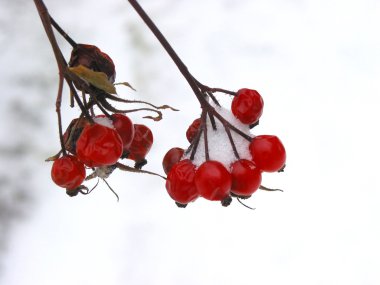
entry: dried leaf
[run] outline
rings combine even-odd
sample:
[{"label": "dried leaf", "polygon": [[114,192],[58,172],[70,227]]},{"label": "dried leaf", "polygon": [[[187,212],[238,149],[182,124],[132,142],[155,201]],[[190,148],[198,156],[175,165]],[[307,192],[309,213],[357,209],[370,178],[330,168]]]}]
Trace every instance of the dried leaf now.
[{"label": "dried leaf", "polygon": [[149,116],[145,116],[142,118],[151,119],[154,121],[160,121],[162,118],[162,113],[158,111],[156,112],[158,113],[157,117]]},{"label": "dried leaf", "polygon": [[52,156],[47,158],[46,160],[45,158],[45,162],[49,162],[57,160],[60,156],[62,152],[61,150],[60,152],[59,152],[56,154]]},{"label": "dried leaf", "polygon": [[101,72],[97,72],[90,69],[84,66],[80,65],[79,66],[71,67],[68,69],[82,79],[86,81],[96,87],[108,93],[115,94],[117,94],[114,85],[109,81],[107,76],[105,73]]},{"label": "dried leaf", "polygon": [[128,87],[135,91],[137,90],[131,86],[128,82],[119,82],[121,83],[116,83],[113,85],[123,85]]},{"label": "dried leaf", "polygon": [[159,109],[171,109],[173,111],[179,111],[179,110],[172,107],[168,105],[163,105],[156,108]]}]

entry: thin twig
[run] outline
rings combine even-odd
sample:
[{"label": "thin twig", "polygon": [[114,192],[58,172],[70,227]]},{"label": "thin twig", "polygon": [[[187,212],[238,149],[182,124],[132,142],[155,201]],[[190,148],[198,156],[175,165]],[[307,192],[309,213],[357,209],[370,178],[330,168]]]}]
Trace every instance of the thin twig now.
[{"label": "thin twig", "polygon": [[61,34],[63,38],[65,38],[68,43],[74,48],[77,47],[77,43],[65,32],[64,31],[50,15],[50,20],[53,27]]},{"label": "thin twig", "polygon": [[56,100],[56,111],[58,119],[58,123],[59,137],[61,146],[62,154],[65,155],[67,154],[66,151],[63,135],[62,123],[61,110],[62,95],[64,78],[63,77],[60,73],[59,77],[59,81],[58,92]]}]

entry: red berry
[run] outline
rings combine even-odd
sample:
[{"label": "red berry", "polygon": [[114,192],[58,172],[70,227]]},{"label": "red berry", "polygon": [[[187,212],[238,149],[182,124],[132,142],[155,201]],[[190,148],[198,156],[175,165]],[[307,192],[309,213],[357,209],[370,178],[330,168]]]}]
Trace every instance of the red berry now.
[{"label": "red berry", "polygon": [[115,164],[122,154],[123,150],[123,144],[121,139],[119,135],[116,130],[107,127],[99,124],[93,124],[84,128],[77,142],[76,148],[76,152],[80,160],[84,162],[87,166],[92,167],[96,167]]},{"label": "red berry", "polygon": [[126,116],[122,114],[114,114],[112,115],[113,125],[114,127],[120,136],[123,142],[123,146],[124,150],[127,150],[131,144],[134,136],[135,130],[132,121]]},{"label": "red berry", "polygon": [[115,80],[116,73],[115,70],[115,66],[111,58],[105,53],[101,51],[98,47],[91,45],[81,44],[77,44],[73,50],[71,54],[69,65],[70,67],[74,67],[80,65],[84,66],[92,70],[97,72],[101,72],[105,73],[108,77],[109,80],[112,84]]},{"label": "red berry", "polygon": [[258,168],[263,171],[268,172],[275,172],[281,170],[285,164],[286,158],[286,152],[284,147],[281,141],[277,136],[269,135],[261,135],[253,138],[249,146],[250,152],[252,156],[253,160]]},{"label": "red berry", "polygon": [[129,148],[129,153],[128,158],[133,160],[137,162],[144,160],[151,147],[153,143],[153,135],[151,131],[147,126],[138,124],[134,124],[134,128],[135,132],[133,140]]},{"label": "red berry", "polygon": [[261,183],[262,178],[261,171],[257,168],[253,162],[245,159],[242,159],[235,162],[231,165],[231,171],[232,181],[231,192],[239,196],[249,196],[253,194],[259,187]]},{"label": "red berry", "polygon": [[262,115],[264,102],[260,94],[255,90],[247,89],[246,88],[238,90],[237,94],[232,101],[231,109],[233,114],[244,124],[252,124],[258,121],[261,115]]},{"label": "red berry", "polygon": [[176,147],[171,149],[164,155],[163,162],[162,161],[163,168],[165,173],[168,174],[173,165],[180,161],[184,153],[184,149]]},{"label": "red berry", "polygon": [[179,162],[172,167],[168,175],[166,182],[166,188],[168,193],[172,199],[181,204],[186,204],[190,202],[195,200],[199,195],[196,188],[194,180],[195,174],[195,167],[190,160],[186,159]]},{"label": "red berry", "polygon": [[188,128],[186,132],[186,136],[190,144],[195,137],[199,129],[201,123],[201,119],[199,117],[197,120],[196,118]]},{"label": "red berry", "polygon": [[54,161],[51,171],[51,176],[54,183],[61,187],[69,189],[74,189],[81,185],[85,178],[86,173],[85,172],[85,168],[82,162],[79,161],[76,157],[69,155],[60,158]]},{"label": "red berry", "polygon": [[225,167],[219,161],[209,161],[203,162],[197,170],[195,176],[195,183],[198,191],[200,195],[206,199],[211,200],[217,200],[221,201],[229,196],[232,180],[231,175]]}]

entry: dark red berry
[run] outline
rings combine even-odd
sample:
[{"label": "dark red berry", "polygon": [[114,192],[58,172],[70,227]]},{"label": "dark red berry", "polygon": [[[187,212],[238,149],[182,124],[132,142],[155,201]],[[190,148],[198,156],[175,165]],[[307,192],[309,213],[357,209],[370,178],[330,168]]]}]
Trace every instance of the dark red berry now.
[{"label": "dark red berry", "polygon": [[54,183],[61,187],[68,189],[74,189],[80,186],[84,180],[86,175],[85,170],[83,163],[79,161],[76,157],[70,155],[66,155],[54,161],[51,171],[51,176]]},{"label": "dark red berry", "polygon": [[173,165],[180,161],[184,153],[184,149],[176,147],[171,149],[164,155],[163,162],[162,161],[163,168],[165,173],[168,174]]},{"label": "dark red berry", "polygon": [[186,132],[186,136],[190,144],[195,137],[199,129],[201,123],[201,119],[199,117],[197,120],[196,118],[188,128]]},{"label": "dark red berry", "polygon": [[147,154],[150,150],[153,143],[153,135],[151,131],[147,126],[139,124],[134,124],[135,133],[134,136],[133,140],[129,148],[129,153],[128,158],[133,160],[137,162],[142,161],[144,160]]},{"label": "dark red berry", "polygon": [[123,144],[121,139],[119,135],[116,130],[107,127],[99,124],[93,124],[84,128],[77,142],[76,151],[78,158],[85,163],[88,167],[96,167],[110,165],[115,164],[122,154],[123,150]]},{"label": "dark red berry", "polygon": [[115,66],[111,58],[105,53],[101,51],[98,47],[91,45],[82,44],[78,44],[72,51],[70,61],[68,66],[73,67],[80,65],[84,66],[92,70],[97,72],[101,72],[105,73],[108,77],[109,80],[112,84],[115,80],[116,73],[115,70]]},{"label": "dark red berry", "polygon": [[253,160],[258,168],[263,171],[268,172],[275,172],[280,170],[284,167],[286,159],[286,152],[284,147],[281,141],[277,136],[269,135],[261,135],[253,138],[249,146],[250,152],[252,156]]},{"label": "dark red berry", "polygon": [[89,122],[84,118],[81,118],[77,119],[73,119],[70,123],[65,132],[63,135],[63,138],[66,150],[73,154],[77,153],[76,152],[76,143],[82,131],[85,126],[89,125]]},{"label": "dark red berry", "polygon": [[211,160],[203,163],[201,165],[197,170],[195,176],[195,183],[198,191],[200,195],[206,199],[211,200],[216,200],[220,201],[225,199],[229,196],[232,180],[231,175],[225,167],[220,162]]},{"label": "dark red berry", "polygon": [[134,137],[135,129],[131,120],[126,116],[122,114],[114,114],[110,117],[112,117],[113,125],[116,130],[120,136],[123,142],[123,146],[124,150],[128,150],[128,149],[131,144]]},{"label": "dark red berry", "polygon": [[179,162],[172,167],[168,175],[166,182],[166,188],[168,193],[172,199],[181,204],[186,204],[190,202],[195,200],[199,195],[196,188],[194,181],[195,173],[195,167],[190,160],[186,159]]},{"label": "dark red berry", "polygon": [[244,88],[239,90],[236,95],[232,101],[231,110],[232,112],[242,123],[251,125],[257,122],[262,114],[264,102],[260,94],[255,90],[248,89]]},{"label": "dark red berry", "polygon": [[231,192],[236,195],[240,196],[244,196],[246,197],[252,195],[259,187],[261,183],[262,178],[261,171],[257,168],[253,162],[245,159],[241,159],[231,164],[231,171],[232,181]]}]

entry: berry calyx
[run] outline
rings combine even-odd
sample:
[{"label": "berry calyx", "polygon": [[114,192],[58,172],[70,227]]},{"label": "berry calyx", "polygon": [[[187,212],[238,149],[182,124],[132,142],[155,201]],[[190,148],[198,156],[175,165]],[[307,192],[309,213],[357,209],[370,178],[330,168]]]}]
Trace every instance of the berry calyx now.
[{"label": "berry calyx", "polygon": [[266,172],[275,172],[280,170],[284,167],[286,159],[286,152],[284,147],[282,143],[278,137],[273,135],[261,135],[253,138],[249,146],[250,151],[254,162],[259,169]]},{"label": "berry calyx", "polygon": [[176,147],[171,149],[165,154],[162,164],[165,174],[168,174],[171,169],[173,166],[175,164],[180,161],[184,153],[184,149]]},{"label": "berry calyx", "polygon": [[257,122],[262,115],[264,102],[260,94],[255,90],[244,88],[239,90],[238,90],[237,94],[232,101],[231,110],[232,112],[242,123],[251,125]]},{"label": "berry calyx", "polygon": [[261,183],[262,177],[261,172],[252,161],[244,159],[240,159],[231,165],[231,172],[232,180],[231,193],[236,194],[234,195],[240,196],[247,197],[253,194],[259,187]]},{"label": "berry calyx", "polygon": [[82,162],[81,162],[75,157],[71,155],[67,155],[62,157],[55,160],[52,166],[51,173],[51,177],[55,184],[61,187],[68,189],[74,189],[80,186],[84,180],[86,175],[84,166]]},{"label": "berry calyx", "polygon": [[96,167],[115,164],[121,156],[123,151],[123,144],[122,140],[116,130],[107,127],[99,124],[93,124],[84,128],[77,142],[76,148],[76,152],[79,159],[84,162],[87,166],[92,167]]},{"label": "berry calyx", "polygon": [[186,132],[186,136],[190,144],[195,137],[198,131],[201,124],[201,120],[199,117],[197,120],[196,118],[188,128]]},{"label": "berry calyx", "polygon": [[206,199],[216,201],[221,201],[227,198],[229,195],[232,182],[231,175],[225,167],[219,162],[210,160],[203,162],[197,170],[195,176],[195,184],[197,188],[199,194]]},{"label": "berry calyx", "polygon": [[151,131],[147,126],[139,124],[134,124],[134,128],[135,132],[134,137],[131,144],[129,148],[129,153],[128,158],[133,160],[138,163],[144,161],[147,154],[150,150],[153,143],[153,135]]},{"label": "berry calyx", "polygon": [[108,79],[112,84],[115,80],[116,74],[115,70],[115,66],[111,58],[107,54],[103,52],[97,47],[93,45],[81,44],[77,44],[75,48],[72,50],[71,57],[69,62],[69,66],[73,67],[81,65],[86,67],[94,71],[98,72],[102,72],[106,74]]},{"label": "berry calyx", "polygon": [[195,167],[189,159],[185,159],[175,164],[171,169],[168,175],[166,182],[166,188],[168,193],[173,200],[180,204],[184,205],[195,200],[199,195],[194,181],[196,170],[195,172]]},{"label": "berry calyx", "polygon": [[126,115],[120,114],[114,114],[110,117],[112,117],[113,125],[116,130],[120,136],[122,140],[124,150],[128,150],[128,149],[132,142],[134,137],[135,129],[131,120]]}]

